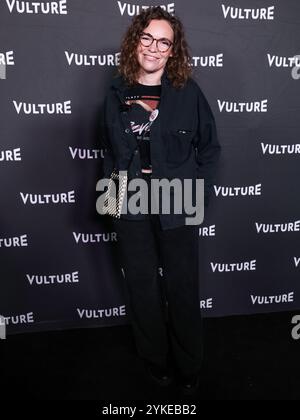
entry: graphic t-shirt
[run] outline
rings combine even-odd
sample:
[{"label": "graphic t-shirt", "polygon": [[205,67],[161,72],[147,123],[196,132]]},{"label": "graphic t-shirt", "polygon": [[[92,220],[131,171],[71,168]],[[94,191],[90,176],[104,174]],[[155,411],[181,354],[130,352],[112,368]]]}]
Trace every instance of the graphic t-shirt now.
[{"label": "graphic t-shirt", "polygon": [[132,105],[128,113],[130,120],[132,130],[136,136],[137,140],[139,143],[139,148],[142,172],[152,173],[150,149],[150,128],[158,117],[159,113],[159,108],[158,110],[161,92],[161,85],[145,85],[138,83],[136,85],[126,90],[125,95],[125,99],[126,103]]}]

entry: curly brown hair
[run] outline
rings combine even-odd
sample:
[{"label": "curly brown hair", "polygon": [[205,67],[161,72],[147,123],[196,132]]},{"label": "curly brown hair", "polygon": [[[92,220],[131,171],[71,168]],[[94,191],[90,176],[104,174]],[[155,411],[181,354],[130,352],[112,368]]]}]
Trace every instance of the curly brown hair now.
[{"label": "curly brown hair", "polygon": [[139,74],[140,66],[137,57],[136,50],[140,40],[140,34],[149,24],[152,19],[165,20],[169,22],[174,32],[173,55],[169,57],[166,66],[166,73],[172,84],[176,88],[180,88],[184,86],[188,79],[192,74],[192,69],[190,65],[191,57],[188,44],[185,38],[184,29],[182,24],[178,17],[167,12],[159,6],[155,6],[144,10],[133,18],[131,23],[126,32],[121,43],[120,54],[120,63],[118,67],[118,75],[122,75],[128,85],[131,86],[137,82]]}]

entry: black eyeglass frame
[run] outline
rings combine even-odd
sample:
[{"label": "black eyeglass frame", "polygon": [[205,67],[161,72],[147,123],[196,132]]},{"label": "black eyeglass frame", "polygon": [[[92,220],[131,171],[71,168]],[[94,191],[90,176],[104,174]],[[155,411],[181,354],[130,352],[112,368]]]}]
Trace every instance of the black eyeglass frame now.
[{"label": "black eyeglass frame", "polygon": [[[143,32],[141,32],[140,35],[140,41],[144,47],[150,47],[153,43],[155,41],[156,41],[156,45],[157,49],[161,52],[165,52],[169,51],[169,50],[174,44],[173,42],[166,38],[162,38],[158,39],[154,38],[151,34]],[[161,51],[158,46],[158,42],[160,41],[164,41],[164,40],[169,42],[170,44],[166,51]],[[143,44],[142,39],[141,41],[142,36],[147,36],[151,38],[152,38],[152,42],[147,46]]]}]

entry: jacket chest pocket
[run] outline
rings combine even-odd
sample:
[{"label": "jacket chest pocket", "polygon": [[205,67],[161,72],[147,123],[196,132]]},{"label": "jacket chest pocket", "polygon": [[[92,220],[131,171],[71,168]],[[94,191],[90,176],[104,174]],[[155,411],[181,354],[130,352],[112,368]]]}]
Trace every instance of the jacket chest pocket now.
[{"label": "jacket chest pocket", "polygon": [[184,161],[189,158],[191,151],[192,146],[193,148],[192,141],[196,131],[189,128],[177,128],[175,129],[169,129],[167,136],[167,151],[166,149],[167,154],[166,158],[167,162],[174,163],[180,163]]}]

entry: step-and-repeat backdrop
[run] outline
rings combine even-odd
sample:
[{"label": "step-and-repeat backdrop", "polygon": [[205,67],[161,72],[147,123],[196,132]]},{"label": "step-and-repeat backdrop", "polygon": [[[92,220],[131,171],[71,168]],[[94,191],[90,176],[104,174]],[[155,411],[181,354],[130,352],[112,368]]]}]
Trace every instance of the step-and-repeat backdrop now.
[{"label": "step-and-repeat backdrop", "polygon": [[[300,196],[299,191],[300,169],[300,2],[296,0],[179,0],[175,2],[97,0],[28,1],[0,0],[0,182],[1,207],[0,216],[0,301],[1,329],[9,333],[81,327],[106,326],[128,323],[129,319],[126,313],[124,279],[116,254],[117,234],[96,210],[96,183],[101,178],[103,156],[99,121],[105,92],[117,70],[121,39],[132,18],[143,8],[158,5],[179,16],[184,24],[191,52],[194,76],[208,99],[215,115],[222,151],[218,172],[213,189],[211,202],[199,231],[200,274],[199,278],[201,293],[199,304],[206,317],[300,309]],[[163,282],[163,266],[157,275]]]}]

